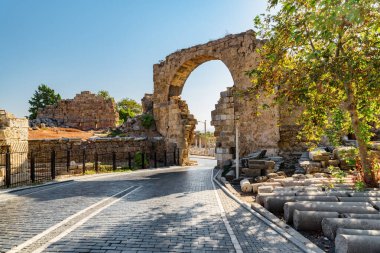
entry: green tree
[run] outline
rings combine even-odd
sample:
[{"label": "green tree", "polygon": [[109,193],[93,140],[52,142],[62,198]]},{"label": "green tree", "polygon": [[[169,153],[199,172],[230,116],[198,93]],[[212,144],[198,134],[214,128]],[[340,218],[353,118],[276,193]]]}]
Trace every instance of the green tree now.
[{"label": "green tree", "polygon": [[105,90],[101,90],[99,91],[98,91],[97,95],[102,97],[106,100],[111,99],[114,101],[114,98],[110,96],[109,92]]},{"label": "green tree", "polygon": [[276,102],[284,104],[291,109],[300,106],[303,110],[299,120],[303,127],[301,134],[314,142],[318,142],[322,136],[332,131],[347,131],[351,128],[357,139],[360,161],[363,171],[364,180],[368,186],[376,186],[375,172],[369,160],[367,144],[371,136],[370,127],[374,124],[379,127],[380,103],[380,15],[378,0],[270,0],[268,6],[268,13],[255,18],[255,26],[258,37],[266,39],[265,45],[259,50],[261,57],[257,68],[249,72],[252,79],[252,87],[248,90],[252,94],[272,94]]},{"label": "green tree", "polygon": [[28,111],[30,112],[29,118],[32,119],[36,119],[38,110],[43,108],[48,105],[52,105],[57,103],[57,102],[61,100],[61,96],[52,89],[46,85],[44,84],[40,84],[34,94],[29,101],[30,106]]},{"label": "green tree", "polygon": [[129,118],[131,118],[142,113],[142,108],[141,104],[132,99],[126,98],[124,98],[117,103],[117,106],[119,114],[119,118],[124,121],[125,121]]}]

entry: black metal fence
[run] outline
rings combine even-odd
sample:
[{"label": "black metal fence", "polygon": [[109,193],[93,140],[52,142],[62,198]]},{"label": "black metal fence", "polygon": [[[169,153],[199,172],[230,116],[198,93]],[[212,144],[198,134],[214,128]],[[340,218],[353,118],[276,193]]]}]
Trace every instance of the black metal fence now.
[{"label": "black metal fence", "polygon": [[89,151],[84,149],[80,150],[75,150],[68,149],[64,151],[57,152],[53,150],[49,152],[11,152],[8,146],[0,148],[0,188],[6,188],[24,185],[36,184],[53,180],[58,176],[62,177],[75,175],[113,172],[140,169],[156,168],[177,165],[180,163],[179,158],[180,150],[176,148],[170,151],[158,151],[146,152],[142,151],[132,152],[124,152],[116,151],[99,153],[93,150]]}]

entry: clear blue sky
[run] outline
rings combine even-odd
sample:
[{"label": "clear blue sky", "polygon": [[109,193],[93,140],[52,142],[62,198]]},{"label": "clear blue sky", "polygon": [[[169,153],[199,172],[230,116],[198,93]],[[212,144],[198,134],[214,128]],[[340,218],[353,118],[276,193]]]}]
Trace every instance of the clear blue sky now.
[{"label": "clear blue sky", "polygon": [[[102,89],[108,90],[116,100],[126,97],[140,100],[145,93],[153,93],[153,64],[157,63],[167,55],[177,50],[223,37],[228,33],[237,33],[252,29],[254,16],[265,11],[266,0],[89,0],[0,0],[0,107],[20,117],[27,115],[28,101],[39,84],[44,83],[56,90],[64,98],[71,98],[82,90],[98,91]],[[182,97],[186,99],[193,114],[200,120],[211,121],[210,113],[218,99],[220,91],[233,84],[228,70],[220,61],[204,63],[192,73],[186,83]]]}]

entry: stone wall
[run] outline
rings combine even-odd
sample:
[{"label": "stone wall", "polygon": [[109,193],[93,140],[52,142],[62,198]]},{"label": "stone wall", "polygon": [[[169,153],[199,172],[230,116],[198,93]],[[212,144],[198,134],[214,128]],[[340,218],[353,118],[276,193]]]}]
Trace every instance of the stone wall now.
[{"label": "stone wall", "polygon": [[52,119],[56,122],[58,126],[66,126],[83,130],[102,129],[115,127],[119,119],[119,118],[115,102],[111,99],[105,99],[88,91],[84,91],[75,96],[74,99],[67,99],[59,101],[56,105],[51,105],[47,106],[43,109],[38,111],[37,120]]},{"label": "stone wall", "polygon": [[235,138],[235,125],[234,104],[233,89],[232,87],[220,93],[220,98],[218,102],[215,106],[215,110],[211,112],[212,119],[211,123],[215,128],[214,134],[216,138],[216,145],[215,156],[218,162],[218,166],[221,166],[223,162],[233,158],[234,156]]},{"label": "stone wall", "polygon": [[24,118],[17,118],[13,115],[5,111],[0,109],[0,186],[4,185],[5,167],[5,152],[9,149],[11,156],[11,174],[14,175],[12,183],[16,183],[19,181],[23,181],[29,177],[27,158],[28,150],[28,120]]},{"label": "stone wall", "polygon": [[[112,153],[115,152],[117,163],[126,163],[128,158],[128,153],[131,153],[132,157],[138,152],[145,152],[150,159],[154,159],[154,154],[156,151],[156,158],[163,163],[164,159],[165,143],[162,137],[146,138],[148,137],[114,137],[112,138],[95,138],[87,140],[84,140],[73,138],[30,140],[29,145],[30,154],[32,153],[37,157],[49,157],[53,149],[56,153],[57,168],[64,167],[67,161],[67,151],[70,150],[70,163],[75,164],[82,164],[83,158],[83,150],[85,150],[86,161],[95,162],[95,153],[97,153],[100,161],[105,160],[110,161],[112,158]],[[167,163],[173,163],[172,149],[166,150],[168,154],[167,159]]]},{"label": "stone wall", "polygon": [[129,153],[127,152],[135,153],[139,151],[147,153],[158,152],[164,150],[164,143],[163,138],[152,138],[152,139],[144,137],[114,137],[110,138],[94,138],[87,140],[82,140],[78,138],[45,139],[35,140],[29,140],[29,148],[30,152],[39,153],[49,153],[53,150],[60,154],[65,155],[66,150],[70,150],[74,153],[82,154],[82,150],[85,149],[87,156],[92,157],[96,152],[99,154],[111,154],[112,152],[121,153]]},{"label": "stone wall", "polygon": [[174,145],[180,148],[182,161],[183,166],[189,164],[189,148],[193,140],[194,136],[194,132],[197,121],[192,114],[190,114],[188,107],[185,101],[178,96],[173,96],[170,100],[168,111],[170,120],[168,123],[168,128],[172,130],[168,132],[167,131],[166,140],[169,143],[166,145]]}]

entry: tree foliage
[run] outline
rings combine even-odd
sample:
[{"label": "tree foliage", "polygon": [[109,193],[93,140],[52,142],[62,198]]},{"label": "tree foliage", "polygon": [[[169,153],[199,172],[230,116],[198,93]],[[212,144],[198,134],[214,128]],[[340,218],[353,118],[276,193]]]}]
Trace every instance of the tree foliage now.
[{"label": "tree foliage", "polygon": [[124,121],[125,121],[129,118],[131,118],[142,113],[142,108],[141,104],[132,99],[126,98],[124,98],[117,103],[117,106],[119,114],[119,118]]},{"label": "tree foliage", "polygon": [[56,93],[55,92],[55,91],[46,85],[44,84],[40,84],[34,94],[28,102],[29,102],[30,106],[28,111],[30,112],[29,119],[34,119],[37,117],[37,113],[39,109],[43,109],[44,108],[48,105],[52,105],[57,103],[61,98],[60,94]]},{"label": "tree foliage", "polygon": [[[265,44],[259,51],[262,57],[257,68],[251,71],[252,85],[249,90],[253,94],[273,94],[276,102],[284,104],[291,110],[296,107],[302,107],[302,114],[299,122],[303,127],[301,134],[314,143],[318,142],[322,136],[329,136],[334,144],[339,142],[340,134],[345,132],[352,131],[357,139],[361,164],[364,169],[364,179],[368,185],[375,186],[375,176],[368,157],[367,144],[371,137],[371,125],[379,127],[380,101],[380,8],[378,0],[270,0],[268,6],[268,14],[256,17],[254,21],[258,36],[266,40]],[[270,12],[275,9],[279,10],[274,14]]]},{"label": "tree foliage", "polygon": [[141,122],[142,126],[143,126],[147,129],[148,129],[153,126],[155,121],[154,120],[154,116],[152,114],[148,113],[141,115]]},{"label": "tree foliage", "polygon": [[110,94],[108,91],[104,90],[99,90],[101,91],[98,91],[97,95],[102,97],[106,100],[112,99],[114,102],[114,99]]}]

